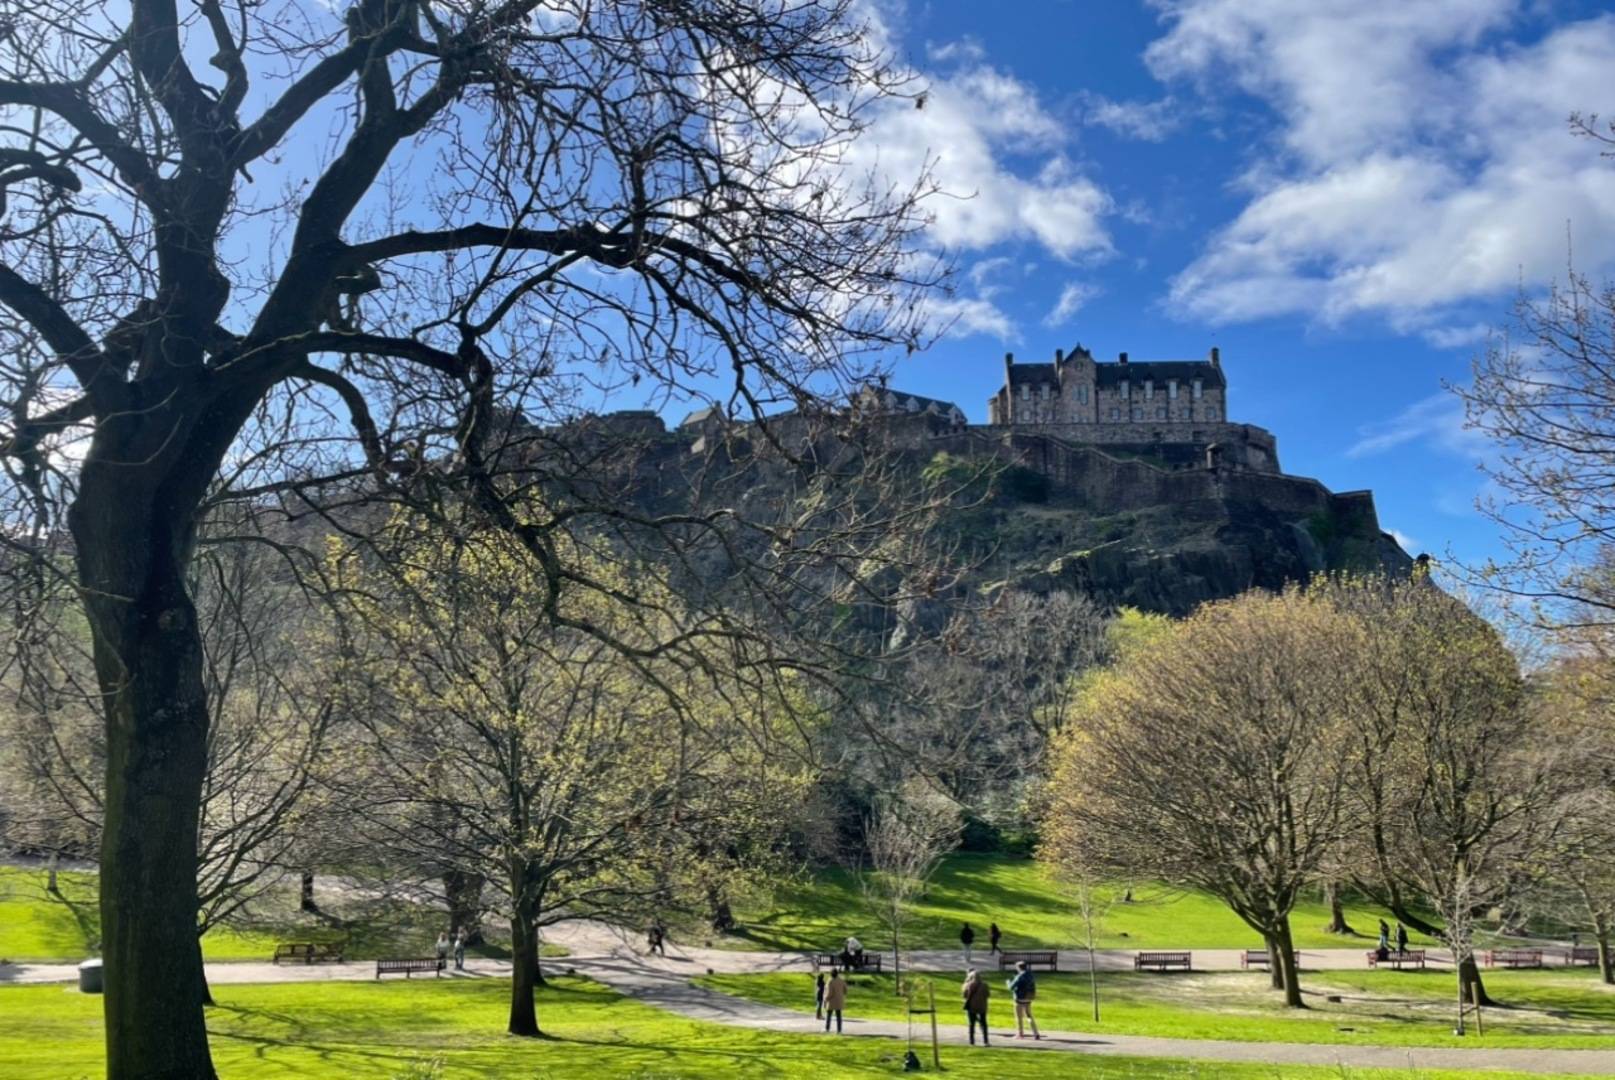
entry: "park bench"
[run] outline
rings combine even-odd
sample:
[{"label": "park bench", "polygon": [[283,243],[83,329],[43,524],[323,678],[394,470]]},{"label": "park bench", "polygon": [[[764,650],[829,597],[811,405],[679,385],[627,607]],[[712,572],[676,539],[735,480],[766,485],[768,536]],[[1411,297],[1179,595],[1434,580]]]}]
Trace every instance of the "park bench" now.
[{"label": "park bench", "polygon": [[843,967],[848,971],[857,971],[881,973],[883,964],[882,954],[876,954],[866,951],[857,957],[848,958],[839,952],[817,952],[810,955],[810,960],[813,970],[817,971],[824,967],[834,969]]},{"label": "park bench", "polygon": [[1501,966],[1508,968],[1539,968],[1543,966],[1543,953],[1541,949],[1514,948],[1492,949],[1485,953],[1484,957],[1487,967]]},{"label": "park bench", "polygon": [[1370,951],[1366,953],[1369,966],[1374,967],[1381,965],[1387,965],[1399,970],[1406,965],[1413,965],[1423,970],[1426,964],[1426,954],[1424,950],[1409,950],[1405,951],[1390,951],[1384,959],[1379,959],[1377,951]]},{"label": "park bench", "polygon": [[400,958],[380,959],[376,960],[376,977],[379,981],[383,974],[403,973],[408,979],[415,972],[433,971],[435,976],[445,970],[446,962],[442,959],[435,957],[426,958]]},{"label": "park bench", "polygon": [[1181,968],[1185,971],[1191,971],[1191,953],[1186,951],[1182,952],[1155,952],[1140,952],[1135,955],[1134,962],[1135,970],[1141,971],[1147,968],[1153,968],[1164,973],[1171,968]]},{"label": "park bench", "polygon": [[1566,966],[1573,966],[1582,965],[1587,966],[1596,966],[1598,962],[1598,949],[1593,946],[1574,946],[1561,950]]},{"label": "park bench", "polygon": [[999,970],[1011,969],[1018,962],[1025,963],[1029,970],[1041,966],[1051,971],[1058,971],[1058,952],[1054,950],[1043,950],[1041,951],[1002,951],[999,955]]},{"label": "park bench", "polygon": [[[1241,967],[1247,969],[1254,967],[1267,968],[1270,964],[1271,959],[1267,948],[1242,950]],[[1292,955],[1296,966],[1299,967],[1299,951],[1294,951]]]},{"label": "park bench", "polygon": [[310,942],[297,942],[295,943],[280,943],[276,945],[272,963],[279,965],[282,961],[310,964],[321,962],[341,962],[343,958],[342,946],[334,943]]}]

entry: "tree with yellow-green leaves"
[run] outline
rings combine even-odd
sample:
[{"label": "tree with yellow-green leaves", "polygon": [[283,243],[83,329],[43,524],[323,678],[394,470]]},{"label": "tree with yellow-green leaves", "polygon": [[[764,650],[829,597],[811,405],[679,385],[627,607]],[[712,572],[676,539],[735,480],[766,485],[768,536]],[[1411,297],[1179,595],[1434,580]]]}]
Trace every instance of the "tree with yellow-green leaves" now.
[{"label": "tree with yellow-green leaves", "polygon": [[[533,991],[539,980],[539,931],[563,918],[596,916],[642,924],[705,898],[710,881],[765,857],[805,786],[799,710],[787,683],[750,676],[725,639],[688,617],[654,574],[594,559],[581,547],[566,558],[589,569],[596,588],[563,594],[555,612],[529,553],[507,533],[496,530],[447,535],[402,518],[389,528],[388,564],[348,548],[333,553],[330,572],[356,617],[338,675],[343,708],[358,734],[339,777],[368,842],[394,865],[432,866],[434,877],[451,868],[485,880],[510,921],[514,970],[509,1032],[539,1034]],[[596,634],[557,624],[556,615],[591,624]],[[608,592],[633,602],[607,602]]]},{"label": "tree with yellow-green leaves", "polygon": [[1278,595],[1257,592],[1206,606],[1182,622],[1138,628],[1111,668],[1088,678],[1053,753],[1043,832],[1043,856],[1080,882],[1141,877],[1204,890],[1220,898],[1267,942],[1288,1006],[1303,1007],[1288,916],[1339,842],[1345,825],[1347,729],[1336,677],[1344,644],[1340,621],[1298,589]]}]

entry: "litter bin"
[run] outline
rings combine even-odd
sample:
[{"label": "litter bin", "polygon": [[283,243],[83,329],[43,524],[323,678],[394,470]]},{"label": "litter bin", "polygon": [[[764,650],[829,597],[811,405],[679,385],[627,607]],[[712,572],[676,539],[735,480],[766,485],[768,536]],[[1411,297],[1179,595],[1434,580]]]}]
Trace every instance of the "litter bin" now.
[{"label": "litter bin", "polygon": [[80,992],[96,994],[103,992],[103,961],[98,958],[84,961],[78,967],[78,979]]}]

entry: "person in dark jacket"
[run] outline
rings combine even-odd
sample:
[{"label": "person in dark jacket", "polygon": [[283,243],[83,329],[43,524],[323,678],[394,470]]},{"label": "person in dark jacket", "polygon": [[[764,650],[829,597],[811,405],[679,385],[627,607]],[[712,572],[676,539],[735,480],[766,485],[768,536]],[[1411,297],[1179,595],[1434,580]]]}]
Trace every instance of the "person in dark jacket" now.
[{"label": "person in dark jacket", "polygon": [[1378,936],[1376,950],[1376,955],[1379,960],[1386,960],[1389,955],[1389,928],[1382,918],[1378,925]]},{"label": "person in dark jacket", "polygon": [[1016,974],[1008,981],[1008,987],[1014,1003],[1017,1031],[1017,1038],[1025,1038],[1023,1021],[1030,1024],[1034,1040],[1040,1040],[1040,1035],[1032,1010],[1036,989],[1034,976],[1024,961],[1017,961],[1015,967]]},{"label": "person in dark jacket", "polygon": [[986,982],[980,978],[978,972],[972,969],[968,973],[961,990],[963,1006],[967,1014],[970,1044],[974,1045],[976,1028],[980,1026],[983,1046],[989,1045],[987,1015],[990,991]]},{"label": "person in dark jacket", "polygon": [[996,922],[990,924],[989,934],[990,942],[990,956],[1001,952],[999,945],[1001,938],[1001,932]]},{"label": "person in dark jacket", "polygon": [[821,971],[817,976],[815,998],[815,1019],[822,1019],[826,990],[826,975]]},{"label": "person in dark jacket", "polygon": [[1406,928],[1398,920],[1395,930],[1395,937],[1398,953],[1404,954],[1407,952],[1408,938],[1408,934]]},{"label": "person in dark jacket", "polygon": [[970,969],[972,961],[972,950],[975,937],[974,931],[968,922],[964,922],[960,934],[960,939],[963,949],[965,968]]}]

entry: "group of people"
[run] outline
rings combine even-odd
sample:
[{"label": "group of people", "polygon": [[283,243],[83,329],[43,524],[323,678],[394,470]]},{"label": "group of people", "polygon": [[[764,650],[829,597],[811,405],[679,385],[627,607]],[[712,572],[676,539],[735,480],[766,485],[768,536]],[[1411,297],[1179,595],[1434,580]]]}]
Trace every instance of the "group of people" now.
[{"label": "group of people", "polygon": [[[821,972],[816,976],[815,1017],[824,1021],[824,1031],[829,1032],[833,1024],[837,1034],[843,1033],[843,1020],[848,991],[848,984],[840,968],[834,968],[828,974]],[[991,996],[990,988],[977,970],[969,969],[961,988],[961,1001],[967,1016],[970,1044],[975,1045],[978,1026],[983,1046],[989,1045],[988,1009]],[[1025,962],[1016,962],[1013,976],[1007,981],[1007,989],[1014,1004],[1016,1024],[1016,1038],[1025,1038],[1028,1025],[1035,1041],[1041,1038],[1033,1011],[1036,988],[1035,977]]]},{"label": "group of people", "polygon": [[[970,967],[972,960],[973,947],[975,939],[975,931],[969,923],[964,922],[959,937],[962,946],[966,969]],[[994,921],[989,927],[990,956],[1002,952],[999,946],[1002,937],[1001,930]]]},{"label": "group of people", "polygon": [[[1386,959],[1390,956],[1391,931],[1384,920],[1380,919],[1378,925],[1378,940],[1376,952],[1378,960]],[[1395,928],[1395,943],[1397,953],[1403,954],[1407,953],[1408,937],[1406,929],[1399,920]]]},{"label": "group of people", "polygon": [[452,949],[455,970],[464,970],[466,949],[469,942],[469,932],[462,928],[455,933],[452,939],[447,931],[440,933],[436,941],[435,952],[439,967],[445,967]]}]

